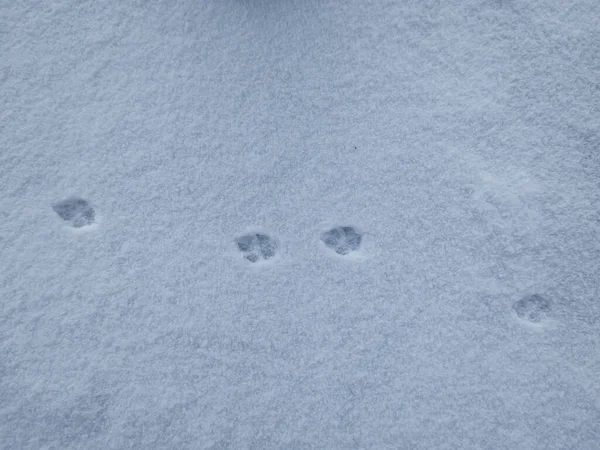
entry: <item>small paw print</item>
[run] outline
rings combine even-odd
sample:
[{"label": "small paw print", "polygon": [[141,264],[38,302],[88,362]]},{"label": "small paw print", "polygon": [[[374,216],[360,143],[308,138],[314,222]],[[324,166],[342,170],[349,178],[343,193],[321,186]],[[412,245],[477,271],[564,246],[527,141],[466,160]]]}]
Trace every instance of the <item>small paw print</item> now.
[{"label": "small paw print", "polygon": [[321,239],[328,248],[334,250],[337,254],[346,255],[351,252],[359,250],[363,236],[353,227],[347,226],[341,226],[329,230],[321,234]]},{"label": "small paw print", "polygon": [[241,236],[236,239],[236,244],[239,250],[247,261],[255,263],[263,260],[267,260],[272,258],[276,255],[278,248],[277,240],[267,235],[259,233],[255,234],[249,234]]},{"label": "small paw print", "polygon": [[52,208],[61,218],[75,228],[81,228],[85,226],[92,225],[95,221],[95,211],[88,201],[80,198],[68,198],[53,205]]},{"label": "small paw print", "polygon": [[513,305],[513,309],[520,319],[533,323],[539,323],[543,321],[551,310],[551,302],[547,299],[538,294],[534,294],[522,298]]}]

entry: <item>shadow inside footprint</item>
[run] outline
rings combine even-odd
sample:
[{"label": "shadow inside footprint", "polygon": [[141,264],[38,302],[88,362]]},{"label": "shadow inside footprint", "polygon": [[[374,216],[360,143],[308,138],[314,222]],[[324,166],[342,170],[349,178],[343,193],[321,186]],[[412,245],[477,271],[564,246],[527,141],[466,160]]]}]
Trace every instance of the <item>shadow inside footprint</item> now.
[{"label": "shadow inside footprint", "polygon": [[271,237],[267,235],[259,233],[254,234],[250,234],[239,237],[236,240],[237,247],[246,259],[254,263],[263,260],[267,260],[274,257],[276,255],[277,247],[277,242]]},{"label": "shadow inside footprint", "polygon": [[321,234],[321,239],[327,247],[333,250],[338,254],[342,255],[346,255],[353,251],[359,250],[363,236],[353,227],[345,226],[333,228]]},{"label": "shadow inside footprint", "polygon": [[52,206],[53,209],[64,221],[69,222],[72,227],[79,228],[93,224],[95,220],[95,210],[86,200],[79,198],[70,198],[57,203]]},{"label": "shadow inside footprint", "polygon": [[519,318],[534,323],[538,323],[542,321],[551,310],[551,301],[537,294],[533,294],[525,297],[516,302],[513,306],[513,309]]}]

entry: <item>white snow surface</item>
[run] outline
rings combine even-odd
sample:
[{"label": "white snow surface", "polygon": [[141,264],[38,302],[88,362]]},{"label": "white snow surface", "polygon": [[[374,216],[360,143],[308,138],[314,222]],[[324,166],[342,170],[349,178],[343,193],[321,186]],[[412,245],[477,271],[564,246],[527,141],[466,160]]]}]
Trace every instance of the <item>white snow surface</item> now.
[{"label": "white snow surface", "polygon": [[[600,2],[596,0],[473,0],[457,1],[131,0],[0,1],[0,449],[600,449]],[[321,237],[335,227],[353,227],[361,242],[339,253]],[[235,242],[246,234],[254,237],[255,263],[245,257]],[[275,256],[259,247],[257,234],[277,246]]]}]

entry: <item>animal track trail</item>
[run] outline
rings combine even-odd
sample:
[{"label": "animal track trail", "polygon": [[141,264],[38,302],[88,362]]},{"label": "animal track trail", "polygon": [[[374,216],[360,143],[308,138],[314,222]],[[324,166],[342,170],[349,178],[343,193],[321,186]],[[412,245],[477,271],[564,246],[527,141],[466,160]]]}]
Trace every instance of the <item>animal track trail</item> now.
[{"label": "animal track trail", "polygon": [[276,254],[278,249],[278,244],[275,239],[267,235],[259,233],[249,234],[241,236],[236,239],[236,244],[240,252],[243,254],[244,258],[253,263],[273,258]]},{"label": "animal track trail", "polygon": [[94,209],[88,201],[80,198],[68,198],[53,205],[52,208],[61,218],[75,228],[83,228],[81,227],[92,225],[95,221],[96,214]]},{"label": "animal track trail", "polygon": [[513,309],[519,318],[528,322],[536,324],[543,322],[552,309],[552,302],[539,294],[534,294],[524,297],[513,304]]},{"label": "animal track trail", "polygon": [[362,240],[362,234],[357,231],[354,227],[348,226],[343,226],[331,229],[321,234],[321,239],[327,247],[340,255],[347,255],[352,252],[359,250]]}]

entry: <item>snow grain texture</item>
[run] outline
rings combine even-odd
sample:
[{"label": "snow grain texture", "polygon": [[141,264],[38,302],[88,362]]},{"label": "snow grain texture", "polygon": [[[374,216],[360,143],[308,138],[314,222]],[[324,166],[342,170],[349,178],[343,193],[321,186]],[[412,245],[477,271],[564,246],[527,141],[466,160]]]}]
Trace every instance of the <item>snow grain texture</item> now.
[{"label": "snow grain texture", "polygon": [[[0,449],[297,448],[493,448],[528,449],[595,448],[600,420],[599,382],[600,164],[599,32],[600,3],[596,1],[336,2],[205,1],[88,3],[69,0],[40,3],[27,0],[0,4],[0,423]],[[536,292],[550,303],[536,300],[520,301]]]}]

